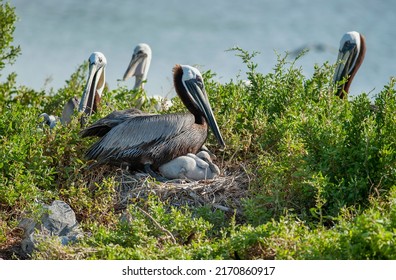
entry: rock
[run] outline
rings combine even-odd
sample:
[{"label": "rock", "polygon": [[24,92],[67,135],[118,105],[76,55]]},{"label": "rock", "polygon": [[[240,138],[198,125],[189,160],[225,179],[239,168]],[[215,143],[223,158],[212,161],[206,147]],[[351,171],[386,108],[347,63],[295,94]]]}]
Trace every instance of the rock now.
[{"label": "rock", "polygon": [[69,205],[64,202],[59,200],[54,200],[51,205],[44,205],[43,207],[45,211],[41,218],[41,223],[37,223],[31,218],[23,218],[18,226],[24,230],[24,238],[21,243],[22,250],[27,254],[31,254],[35,247],[35,237],[45,238],[52,236],[59,236],[62,245],[67,245],[68,243],[77,241],[82,234],[81,230],[79,228],[74,212]]},{"label": "rock", "polygon": [[74,212],[69,205],[62,201],[56,200],[49,206],[44,206],[48,211],[43,215],[42,220],[42,229],[47,230],[50,235],[64,236],[68,236],[78,224]]}]

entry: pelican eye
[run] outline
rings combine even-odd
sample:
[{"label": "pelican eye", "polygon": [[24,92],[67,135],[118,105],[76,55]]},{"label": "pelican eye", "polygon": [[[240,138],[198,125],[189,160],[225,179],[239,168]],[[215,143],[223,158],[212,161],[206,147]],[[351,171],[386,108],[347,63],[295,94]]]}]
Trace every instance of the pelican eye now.
[{"label": "pelican eye", "polygon": [[341,51],[345,51],[350,50],[354,48],[355,48],[356,44],[355,42],[350,41],[346,41],[344,44],[344,45]]},{"label": "pelican eye", "polygon": [[201,89],[202,87],[203,89],[203,81],[202,77],[198,76],[196,78],[197,83]]}]

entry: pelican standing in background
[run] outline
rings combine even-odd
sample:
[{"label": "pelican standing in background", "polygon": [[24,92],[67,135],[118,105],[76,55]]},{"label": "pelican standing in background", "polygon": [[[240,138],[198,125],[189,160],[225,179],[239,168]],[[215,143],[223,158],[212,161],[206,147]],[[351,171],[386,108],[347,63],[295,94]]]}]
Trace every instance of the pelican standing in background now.
[{"label": "pelican standing in background", "polygon": [[[87,116],[92,114],[97,111],[105,85],[105,69],[107,61],[103,53],[99,52],[95,52],[90,55],[88,60],[89,64],[89,72],[87,82],[82,96],[80,101],[77,97],[71,98],[65,105],[63,109],[61,118],[44,113],[39,116],[44,118],[44,123],[50,126],[51,130],[55,126],[58,120],[64,125],[70,123],[71,118],[75,111],[82,112]],[[83,115],[81,121],[84,125],[85,120]]]},{"label": "pelican standing in background", "polygon": [[[144,83],[147,79],[148,72],[150,67],[152,57],[152,53],[151,49],[149,45],[144,43],[139,43],[135,48],[131,59],[128,67],[125,72],[122,80],[125,81],[129,78],[135,76],[135,83],[133,89],[136,90],[140,88],[144,90]],[[147,99],[154,103],[155,101],[154,106],[157,111],[165,110],[172,106],[172,101],[159,95],[155,95]],[[148,100],[143,97],[138,100],[138,107],[141,107],[144,102]]]},{"label": "pelican standing in background", "polygon": [[[111,128],[103,137],[88,149],[85,156],[89,160],[97,160],[96,165],[108,164],[113,165],[125,165],[132,170],[143,170],[158,179],[158,175],[153,171],[163,164],[177,157],[191,153],[195,154],[202,146],[207,139],[208,125],[221,146],[225,145],[212,111],[200,72],[196,68],[186,65],[176,65],[173,70],[175,90],[190,113],[179,113],[158,115],[136,114]],[[84,137],[85,131],[90,131],[90,126],[82,131],[81,135]]]},{"label": "pelican standing in background", "polygon": [[87,83],[79,104],[78,112],[84,112],[85,116],[81,119],[82,124],[86,123],[84,117],[91,115],[97,111],[100,103],[103,91],[105,87],[105,68],[108,62],[102,52],[95,52],[91,54],[88,60],[89,62],[89,73]]},{"label": "pelican standing in background", "polygon": [[123,81],[124,81],[131,77],[135,76],[135,84],[133,89],[144,88],[144,81],[146,81],[148,72],[149,71],[152,55],[151,49],[149,45],[144,43],[139,43],[135,48],[132,57],[123,77]]},{"label": "pelican standing in background", "polygon": [[338,55],[334,78],[334,82],[336,85],[344,79],[346,78],[347,80],[343,85],[338,86],[336,95],[343,99],[348,92],[352,81],[356,74],[364,59],[365,54],[366,50],[366,45],[364,36],[359,33],[355,31],[351,31],[344,34],[340,42],[339,54]]}]

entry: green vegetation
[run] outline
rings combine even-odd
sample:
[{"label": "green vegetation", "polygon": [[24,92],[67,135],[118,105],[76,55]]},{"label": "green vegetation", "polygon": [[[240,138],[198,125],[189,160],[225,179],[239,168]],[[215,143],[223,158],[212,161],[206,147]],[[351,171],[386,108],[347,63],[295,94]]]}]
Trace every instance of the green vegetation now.
[{"label": "green vegetation", "polygon": [[[55,92],[36,91],[15,85],[16,74],[10,75],[0,88],[0,258],[23,258],[16,250],[22,235],[18,227],[20,219],[27,216],[34,217],[40,212],[41,203],[49,204],[56,199],[63,200],[73,208],[85,236],[77,242],[64,246],[55,238],[42,240],[29,258],[36,259],[320,259],[396,259],[396,95],[394,78],[372,99],[363,93],[344,101],[336,97],[332,80],[334,65],[315,66],[313,77],[305,77],[295,63],[299,58],[289,61],[287,55],[278,55],[278,62],[268,74],[257,72],[256,53],[250,53],[235,47],[232,52],[241,57],[249,82],[245,83],[238,78],[225,84],[217,83],[211,70],[204,73],[205,84],[217,120],[227,145],[226,150],[220,150],[211,134],[206,145],[217,155],[217,162],[230,180],[241,173],[249,179],[239,187],[245,191],[243,197],[237,197],[238,204],[227,204],[232,213],[209,203],[197,205],[174,203],[175,198],[164,196],[153,190],[160,184],[146,178],[138,182],[152,191],[143,196],[132,196],[121,202],[120,196],[126,187],[126,181],[134,175],[114,168],[87,169],[88,163],[83,158],[84,152],[95,139],[81,139],[78,135],[80,125],[76,118],[66,127],[58,126],[52,131],[40,125],[39,115],[43,112],[60,115],[65,101],[83,90],[87,73],[87,65],[80,66],[62,88]],[[146,94],[121,87],[105,91],[101,111],[90,118],[90,123],[116,109],[123,109],[139,105],[146,111],[156,111],[151,100],[141,103]],[[11,46],[15,20],[14,10],[7,4],[0,4],[0,21],[3,33],[0,44],[0,73],[7,63],[13,63],[19,52],[19,47]],[[179,99],[175,97],[173,107],[161,113],[185,110]],[[173,187],[165,184],[161,189]]]}]

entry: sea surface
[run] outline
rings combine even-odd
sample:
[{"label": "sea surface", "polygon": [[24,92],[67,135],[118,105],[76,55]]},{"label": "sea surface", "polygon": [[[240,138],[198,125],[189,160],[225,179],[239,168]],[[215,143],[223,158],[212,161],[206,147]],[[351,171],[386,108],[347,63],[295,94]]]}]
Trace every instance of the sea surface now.
[{"label": "sea surface", "polygon": [[10,4],[15,7],[19,20],[16,25],[14,44],[20,44],[22,51],[15,64],[7,67],[0,77],[3,81],[7,73],[13,71],[17,73],[17,83],[37,90],[63,87],[77,67],[86,62],[92,51],[102,51],[107,58],[106,78],[111,90],[119,84],[132,88],[134,81],[120,82],[136,45],[142,42],[148,43],[152,48],[153,56],[146,86],[147,95],[175,96],[172,81],[172,68],[176,63],[195,65],[203,71],[211,70],[217,74],[216,78],[221,82],[245,78],[246,67],[235,52],[226,51],[235,46],[259,53],[254,59],[262,73],[271,72],[276,62],[276,53],[292,52],[304,47],[311,47],[311,51],[298,61],[307,77],[312,75],[315,64],[321,65],[325,62],[335,63],[340,39],[345,32],[354,30],[360,32],[366,37],[367,47],[366,58],[351,87],[351,94],[369,93],[372,97],[382,90],[392,76],[396,76],[396,1],[384,0],[278,0],[208,0],[192,1],[168,0],[164,1],[144,0],[115,0],[109,1],[81,0],[11,0]]}]

